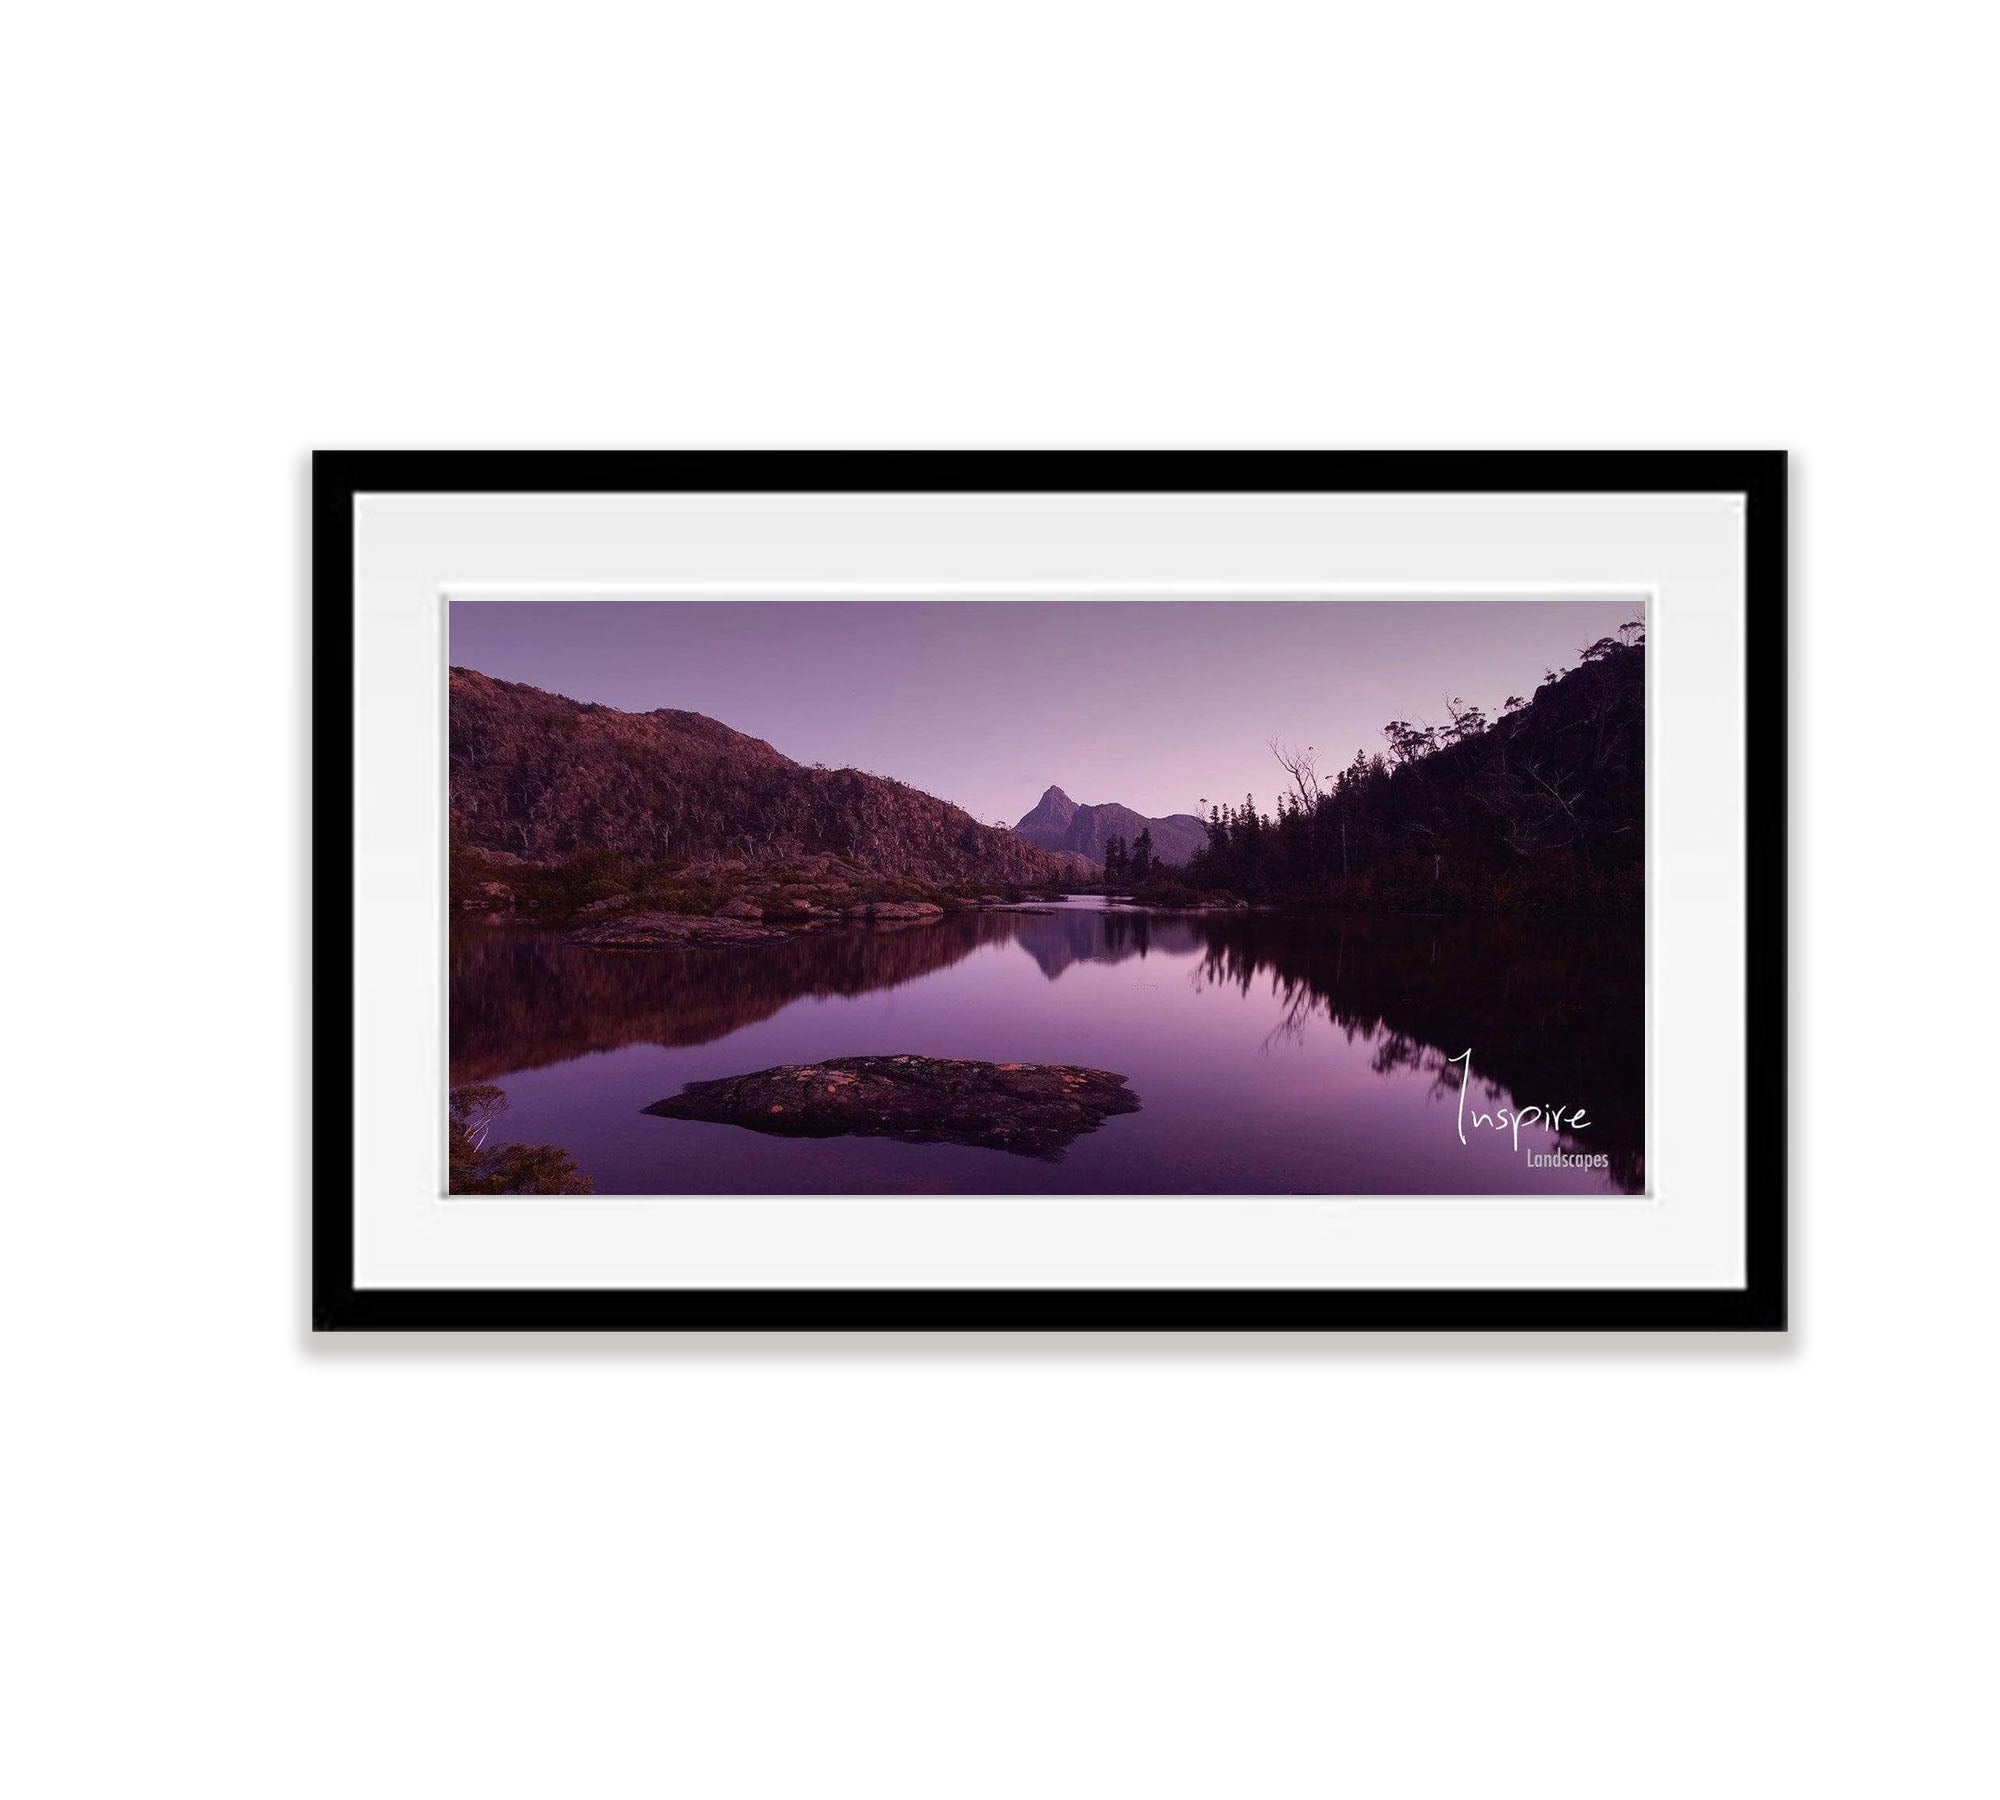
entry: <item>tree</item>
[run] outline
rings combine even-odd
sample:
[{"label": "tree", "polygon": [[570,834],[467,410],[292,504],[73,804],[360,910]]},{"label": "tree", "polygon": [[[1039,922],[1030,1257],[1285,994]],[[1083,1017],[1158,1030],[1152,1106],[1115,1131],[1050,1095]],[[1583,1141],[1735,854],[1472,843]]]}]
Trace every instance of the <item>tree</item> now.
[{"label": "tree", "polygon": [[1391,762],[1399,769],[1407,767],[1432,754],[1439,746],[1439,733],[1434,726],[1396,719],[1383,727],[1383,734],[1389,745]]},{"label": "tree", "polygon": [[480,1151],[498,1115],[508,1109],[508,1100],[504,1090],[492,1083],[473,1083],[453,1088],[448,1097],[448,1110],[452,1125],[463,1129],[473,1150]]},{"label": "tree", "polygon": [[1459,697],[1448,697],[1445,703],[1452,723],[1439,733],[1440,743],[1447,745],[1465,742],[1482,734],[1486,730],[1487,720],[1483,710],[1475,706],[1468,707]]},{"label": "tree", "polygon": [[1131,858],[1131,881],[1135,887],[1143,887],[1153,871],[1153,844],[1149,827],[1142,829],[1135,843]]},{"label": "tree", "polygon": [[1318,769],[1316,747],[1311,744],[1300,750],[1275,737],[1268,742],[1273,754],[1292,782],[1299,804],[1309,812],[1316,807],[1324,791]]},{"label": "tree", "polygon": [[592,1182],[560,1146],[544,1144],[509,1144],[487,1151],[485,1141],[498,1115],[507,1109],[507,1098],[503,1089],[488,1082],[455,1087],[448,1096],[448,1191],[454,1194],[490,1194],[567,1195],[592,1193]]}]

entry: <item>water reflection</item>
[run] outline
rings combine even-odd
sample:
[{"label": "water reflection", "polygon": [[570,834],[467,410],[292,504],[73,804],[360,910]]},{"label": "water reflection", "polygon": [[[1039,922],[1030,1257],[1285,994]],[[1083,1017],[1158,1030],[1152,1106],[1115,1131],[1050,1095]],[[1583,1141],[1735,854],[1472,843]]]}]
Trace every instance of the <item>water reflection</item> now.
[{"label": "water reflection", "polygon": [[685,1047],[713,1041],[770,1016],[800,998],[855,995],[908,983],[961,961],[983,945],[1012,940],[1020,914],[959,914],[925,927],[904,930],[858,927],[821,933],[762,947],[611,953],[569,947],[554,932],[455,925],[451,948],[450,1007],[451,1079],[454,1086],[639,1042]]},{"label": "water reflection", "polygon": [[[1613,1176],[1623,1191],[1643,1191],[1644,999],[1643,937],[1637,927],[1590,922],[1557,929],[1512,922],[1364,921],[1333,924],[1262,916],[1206,922],[1198,980],[1247,992],[1265,980],[1277,1009],[1270,1037],[1300,1039],[1317,1019],[1372,1047],[1375,1072],[1417,1071],[1430,1076],[1436,1096],[1456,1103],[1463,1065],[1450,1060],[1472,1049],[1473,1099],[1488,1107],[1590,1103],[1589,1149],[1610,1156]],[[1566,1148],[1583,1149],[1581,1138],[1570,1136]]]},{"label": "water reflection", "polygon": [[1192,955],[1203,945],[1196,917],[1102,908],[1074,908],[1060,913],[1017,915],[1017,940],[1051,981],[1079,961],[1117,964],[1133,957],[1145,957],[1156,949],[1163,955]]},{"label": "water reflection", "polygon": [[[690,1079],[729,1076],[805,1056],[905,1053],[1069,1061],[1126,1074],[1147,1094],[1146,1112],[1108,1125],[1089,1154],[1109,1162],[1082,1191],[1402,1192],[1643,1190],[1644,947],[1637,927],[1135,913],[1074,905],[1057,910],[966,913],[903,932],[846,927],[763,948],[616,955],[569,948],[548,931],[455,926],[451,948],[451,1083],[507,1082],[525,1133],[566,1147],[603,1192],[686,1191],[890,1190],[923,1158],[975,1158],[969,1169],[932,1160],[907,1182],[928,1191],[988,1191],[993,1152],[885,1147],[905,1159],[778,1163],[713,1147],[721,1128],[651,1118],[644,1129],[713,1135],[675,1138],[671,1169],[628,1116]],[[1524,1178],[1521,1157],[1469,1156],[1448,1136],[1467,1048],[1476,1074],[1467,1099],[1481,1107],[1588,1103],[1591,1125],[1563,1145],[1608,1157],[1609,1172],[1588,1178]],[[652,1059],[631,1073],[631,1109],[620,1076],[584,1059],[615,1051]]]}]

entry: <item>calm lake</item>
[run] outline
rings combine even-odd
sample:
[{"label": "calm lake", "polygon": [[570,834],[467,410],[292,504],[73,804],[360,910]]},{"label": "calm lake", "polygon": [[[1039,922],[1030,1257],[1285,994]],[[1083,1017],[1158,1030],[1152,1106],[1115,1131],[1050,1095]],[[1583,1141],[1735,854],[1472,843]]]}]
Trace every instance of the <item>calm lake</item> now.
[{"label": "calm lake", "polygon": [[[489,1143],[549,1143],[567,1150],[601,1193],[1634,1193],[1643,1191],[1644,945],[1637,925],[1146,914],[1081,897],[1037,910],[984,911],[901,928],[843,927],[764,947],[618,954],[564,947],[557,932],[454,923],[451,950],[451,1083],[497,1082],[509,1099]],[[993,1149],[859,1137],[788,1139],[723,1124],[648,1116],[644,1109],[695,1082],[836,1057],[895,1054],[1085,1065],[1126,1075],[1141,1110],[1109,1119],[1050,1162]],[[1474,1117],[1530,1107],[1585,1114],[1582,1129],[1511,1131]],[[1604,1166],[1533,1166],[1553,1151]]]}]

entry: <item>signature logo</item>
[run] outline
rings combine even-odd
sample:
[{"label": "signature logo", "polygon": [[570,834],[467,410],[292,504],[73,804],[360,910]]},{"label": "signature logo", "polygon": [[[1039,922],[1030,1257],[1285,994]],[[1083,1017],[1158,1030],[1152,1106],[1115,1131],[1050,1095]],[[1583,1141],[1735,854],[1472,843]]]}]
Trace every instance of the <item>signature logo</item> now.
[{"label": "signature logo", "polygon": [[[1522,1129],[1539,1130],[1551,1137],[1587,1131],[1590,1123],[1585,1106],[1531,1105],[1520,1107],[1497,1107],[1491,1112],[1467,1105],[1473,1074],[1471,1047],[1445,1061],[1463,1065],[1457,1109],[1457,1130],[1462,1145],[1472,1143],[1468,1131],[1487,1129],[1508,1133],[1514,1150],[1520,1153]],[[1531,1139],[1526,1165],[1533,1168],[1563,1167],[1608,1168],[1610,1159],[1604,1154],[1568,1153],[1560,1149],[1534,1150]]]}]

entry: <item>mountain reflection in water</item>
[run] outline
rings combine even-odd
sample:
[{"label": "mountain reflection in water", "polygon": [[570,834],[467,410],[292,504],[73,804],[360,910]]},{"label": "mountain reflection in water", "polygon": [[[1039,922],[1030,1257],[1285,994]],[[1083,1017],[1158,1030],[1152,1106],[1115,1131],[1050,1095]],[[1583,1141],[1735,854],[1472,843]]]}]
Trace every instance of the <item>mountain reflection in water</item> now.
[{"label": "mountain reflection in water", "polygon": [[[1055,910],[969,912],[911,929],[840,928],[761,948],[610,954],[567,947],[553,931],[454,925],[451,953],[451,1083],[496,1082],[508,1090],[507,1136],[566,1148],[604,1194],[810,1192],[1636,1193],[1643,1190],[1643,941],[1636,925],[1133,913],[1077,900]],[[1126,1075],[1144,1110],[1106,1122],[1056,1170],[967,1146],[765,1139],[725,1126],[642,1115],[686,1083],[837,1056],[902,1054],[1075,1063]],[[1467,1108],[1584,1106],[1589,1126],[1558,1136],[1457,1130],[1461,1053],[1472,1050]],[[1605,1157],[1609,1168],[1531,1167],[1531,1151]]]}]

